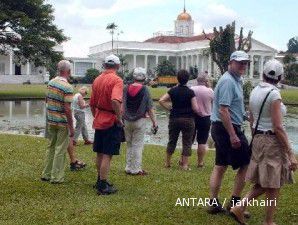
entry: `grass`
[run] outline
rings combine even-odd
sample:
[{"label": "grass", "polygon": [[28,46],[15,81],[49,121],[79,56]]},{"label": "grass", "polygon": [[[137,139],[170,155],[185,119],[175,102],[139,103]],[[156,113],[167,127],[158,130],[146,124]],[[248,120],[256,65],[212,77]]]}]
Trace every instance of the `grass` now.
[{"label": "grass", "polygon": [[[175,206],[177,198],[207,198],[209,190],[208,186],[210,174],[213,166],[214,156],[212,150],[207,154],[206,167],[200,171],[193,166],[195,161],[195,153],[191,158],[192,170],[185,172],[179,170],[177,163],[179,156],[178,151],[174,155],[172,169],[163,168],[164,147],[146,145],[143,160],[144,168],[150,172],[150,176],[142,177],[134,177],[125,175],[124,171],[125,163],[125,148],[123,144],[121,155],[114,158],[110,176],[110,181],[116,185],[119,190],[117,194],[110,196],[97,196],[95,191],[92,187],[96,177],[96,170],[94,164],[94,154],[88,146],[77,146],[78,157],[88,163],[86,170],[77,172],[71,172],[66,168],[66,182],[61,185],[53,185],[39,180],[45,154],[46,139],[24,136],[5,135],[0,134],[0,161],[1,165],[0,176],[0,224],[12,225],[57,224],[63,224],[67,225],[74,224],[125,224],[129,225],[138,224],[167,224],[178,225],[182,224],[219,225],[232,225],[236,224],[232,219],[225,215],[212,216],[206,213],[205,209],[201,207],[187,207]],[[290,225],[298,225],[298,212],[297,208],[298,202],[298,184],[283,187],[276,219],[277,224]],[[229,198],[232,186],[234,174],[231,170],[228,170],[222,185],[221,198]],[[261,224],[264,214],[264,209],[259,207],[248,208],[253,215],[248,224]]]},{"label": "grass", "polygon": [[283,99],[285,102],[286,103],[294,104],[298,104],[298,89],[290,89],[284,90],[285,89],[281,90],[281,94]]}]

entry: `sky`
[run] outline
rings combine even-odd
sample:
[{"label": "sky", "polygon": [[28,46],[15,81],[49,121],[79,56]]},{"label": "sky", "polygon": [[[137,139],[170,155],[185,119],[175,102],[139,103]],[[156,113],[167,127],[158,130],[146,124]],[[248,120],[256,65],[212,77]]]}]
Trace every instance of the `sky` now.
[{"label": "sky", "polygon": [[[183,11],[184,0],[46,0],[46,2],[52,5],[54,9],[55,23],[59,29],[63,29],[65,35],[69,37],[68,41],[62,44],[64,49],[64,55],[67,57],[87,57],[89,52],[89,47],[106,42],[111,41],[111,35],[106,29],[107,24],[114,22],[118,27],[118,31],[116,31],[115,40],[128,41],[143,41],[152,37],[154,32],[163,31],[174,31],[174,22],[179,14]],[[278,50],[286,50],[288,41],[291,37],[298,36],[297,14],[298,0],[245,0],[186,0],[186,10],[192,17],[195,23],[195,35],[201,34],[203,29],[207,32],[211,32],[214,26],[218,27],[223,26],[235,20],[238,34],[240,27],[243,27],[246,34],[251,29],[253,32],[253,38]]]}]

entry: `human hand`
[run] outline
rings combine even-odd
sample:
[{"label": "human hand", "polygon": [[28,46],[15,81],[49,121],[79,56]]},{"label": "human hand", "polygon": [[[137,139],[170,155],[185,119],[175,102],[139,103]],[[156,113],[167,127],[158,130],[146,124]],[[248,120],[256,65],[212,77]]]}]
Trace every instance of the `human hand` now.
[{"label": "human hand", "polygon": [[237,135],[232,135],[234,136],[230,136],[230,141],[233,149],[237,149],[241,147],[241,143],[240,140]]},{"label": "human hand", "polygon": [[298,164],[297,160],[294,154],[292,153],[289,158],[290,162],[290,169],[293,171],[297,170]]},{"label": "human hand", "polygon": [[69,137],[73,138],[74,136],[74,129],[75,128],[71,127],[69,129]]}]

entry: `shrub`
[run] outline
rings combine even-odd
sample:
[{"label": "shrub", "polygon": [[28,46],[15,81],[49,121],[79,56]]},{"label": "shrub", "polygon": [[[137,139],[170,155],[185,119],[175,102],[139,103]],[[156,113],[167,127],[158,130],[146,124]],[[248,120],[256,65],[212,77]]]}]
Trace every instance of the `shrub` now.
[{"label": "shrub", "polygon": [[251,92],[253,88],[252,82],[248,80],[249,81],[245,81],[243,85],[243,90],[244,100],[249,100],[249,97]]}]

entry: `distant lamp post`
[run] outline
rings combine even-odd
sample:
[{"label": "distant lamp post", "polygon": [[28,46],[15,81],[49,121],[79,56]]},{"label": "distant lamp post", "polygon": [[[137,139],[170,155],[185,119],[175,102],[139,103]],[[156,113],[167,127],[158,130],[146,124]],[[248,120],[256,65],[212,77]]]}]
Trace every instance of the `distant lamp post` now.
[{"label": "distant lamp post", "polygon": [[118,26],[113,22],[113,23],[108,24],[106,28],[108,31],[109,29],[109,31],[112,36],[112,51],[113,53],[114,43],[114,36],[115,30],[116,30]]},{"label": "distant lamp post", "polygon": [[119,35],[124,33],[122,30],[118,32],[117,35],[117,56],[119,54],[118,51],[118,46],[119,48],[118,43],[119,39]]}]

